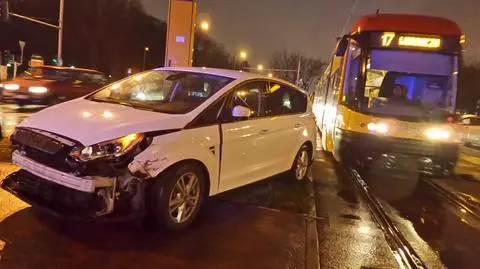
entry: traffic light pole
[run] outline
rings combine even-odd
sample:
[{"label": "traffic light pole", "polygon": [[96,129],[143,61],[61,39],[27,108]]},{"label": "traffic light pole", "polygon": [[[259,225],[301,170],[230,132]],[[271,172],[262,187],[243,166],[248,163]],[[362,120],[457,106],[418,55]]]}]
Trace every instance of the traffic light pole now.
[{"label": "traffic light pole", "polygon": [[59,22],[59,25],[56,25],[52,24],[39,20],[12,12],[8,12],[9,15],[15,17],[19,18],[36,23],[54,28],[58,30],[58,46],[57,57],[58,65],[63,65],[62,55],[63,39],[63,29],[64,7],[64,0],[60,0]]},{"label": "traffic light pole", "polygon": [[64,7],[64,0],[60,0],[59,20],[58,35],[58,49],[57,53],[58,65],[61,66],[63,65],[62,52],[63,54],[63,27]]}]

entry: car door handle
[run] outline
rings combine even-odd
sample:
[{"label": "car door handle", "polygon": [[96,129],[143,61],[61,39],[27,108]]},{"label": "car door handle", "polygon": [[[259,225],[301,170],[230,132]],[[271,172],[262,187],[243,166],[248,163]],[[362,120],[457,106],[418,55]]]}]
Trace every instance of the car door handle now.
[{"label": "car door handle", "polygon": [[298,123],[294,125],[294,128],[298,128],[302,126],[302,124]]},{"label": "car door handle", "polygon": [[269,130],[267,129],[263,129],[258,133],[260,134],[264,134],[268,133]]}]

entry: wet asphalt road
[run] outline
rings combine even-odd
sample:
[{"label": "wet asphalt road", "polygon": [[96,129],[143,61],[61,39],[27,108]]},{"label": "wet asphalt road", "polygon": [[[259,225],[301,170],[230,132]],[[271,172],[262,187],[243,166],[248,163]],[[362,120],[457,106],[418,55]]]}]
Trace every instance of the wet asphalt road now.
[{"label": "wet asphalt road", "polygon": [[[187,232],[172,234],[141,229],[134,224],[109,225],[73,223],[55,219],[37,212],[10,194],[0,189],[0,268],[130,268],[134,267],[151,268],[306,268],[398,268],[397,263],[383,234],[370,213],[368,203],[362,198],[343,168],[337,166],[330,157],[319,152],[311,172],[313,184],[297,182],[283,175],[233,191],[210,200],[196,224]],[[394,171],[373,170],[362,173],[373,194],[379,199],[388,215],[428,268],[480,268],[480,261],[477,257],[480,252],[480,220],[449,201],[417,174]],[[464,150],[458,169],[460,176],[444,179],[430,179],[450,192],[469,199],[471,206],[480,206],[480,182],[475,177],[480,172],[480,165],[476,164],[477,151]],[[19,109],[13,106],[0,106],[0,114],[4,135],[8,136],[15,125],[40,108],[30,107]],[[17,168],[8,163],[9,146],[7,138],[0,141],[0,181],[10,172]]]}]

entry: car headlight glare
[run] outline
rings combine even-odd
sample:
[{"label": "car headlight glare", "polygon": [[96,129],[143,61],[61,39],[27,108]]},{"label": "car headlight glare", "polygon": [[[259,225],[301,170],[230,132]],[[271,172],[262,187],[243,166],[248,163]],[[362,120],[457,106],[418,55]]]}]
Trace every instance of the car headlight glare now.
[{"label": "car headlight glare", "polygon": [[3,86],[5,90],[7,90],[14,91],[19,89],[21,87],[17,84],[4,84],[4,86]]},{"label": "car headlight glare", "polygon": [[29,92],[34,93],[40,94],[42,93],[46,93],[48,90],[48,88],[44,87],[35,86],[33,87],[29,87]]},{"label": "car headlight glare", "polygon": [[444,140],[449,139],[451,135],[450,131],[444,129],[438,128],[432,128],[427,130],[426,130],[425,134],[429,139],[436,140]]},{"label": "car headlight glare", "polygon": [[90,146],[79,148],[75,148],[70,152],[70,156],[79,161],[84,162],[99,159],[105,159],[119,157],[125,154],[133,148],[144,139],[143,134],[131,134],[126,136],[116,139],[100,143]]},{"label": "car headlight glare", "polygon": [[389,127],[387,124],[383,123],[369,123],[367,126],[367,127],[369,131],[381,134],[384,134],[388,132],[389,128]]}]

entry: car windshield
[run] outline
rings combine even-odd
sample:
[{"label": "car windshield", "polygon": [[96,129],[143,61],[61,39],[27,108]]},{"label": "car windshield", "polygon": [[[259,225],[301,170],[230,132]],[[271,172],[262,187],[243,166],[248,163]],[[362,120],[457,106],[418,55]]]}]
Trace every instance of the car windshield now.
[{"label": "car windshield", "polygon": [[367,111],[376,115],[380,115],[419,118],[427,116],[437,116],[446,114],[453,109],[452,82],[452,71],[453,61],[451,56],[433,53],[398,51],[374,50],[371,55],[370,61],[367,67],[367,75],[365,91],[365,97],[368,97],[368,102]]},{"label": "car windshield", "polygon": [[141,109],[148,109],[165,113],[178,114],[188,113],[197,107],[226,85],[233,79],[215,75],[176,71],[160,71],[156,70],[143,73],[130,77],[125,80],[115,83],[86,98],[93,101],[117,103],[130,106]]}]

